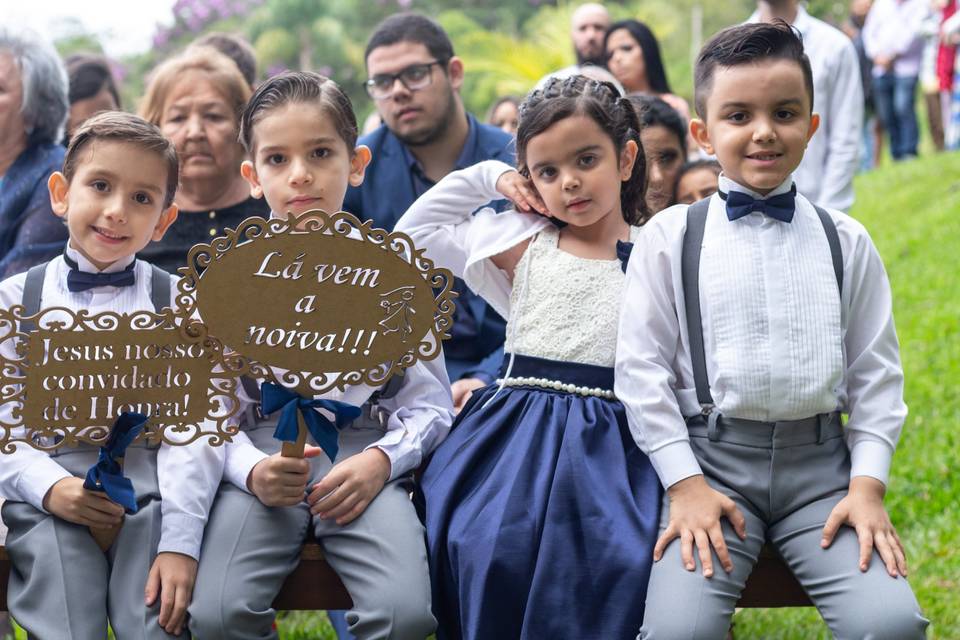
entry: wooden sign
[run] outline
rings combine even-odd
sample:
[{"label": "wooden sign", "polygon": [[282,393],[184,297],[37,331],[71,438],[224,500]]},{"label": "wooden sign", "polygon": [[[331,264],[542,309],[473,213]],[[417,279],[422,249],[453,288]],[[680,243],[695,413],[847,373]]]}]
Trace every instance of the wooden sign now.
[{"label": "wooden sign", "polygon": [[251,218],[208,245],[196,245],[190,252],[177,299],[187,316],[200,318],[182,325],[221,345],[223,367],[235,374],[245,373],[281,384],[307,397],[354,384],[382,385],[393,374],[419,361],[437,357],[453,320],[453,276],[448,270],[436,268],[405,234],[377,229],[346,212],[331,215],[321,211],[312,211],[290,220]]},{"label": "wooden sign", "polygon": [[[237,406],[237,379],[215,373],[214,353],[198,334],[178,329],[178,319],[169,308],[159,314],[145,311],[129,314],[107,312],[91,315],[85,310],[75,311],[61,307],[50,307],[25,318],[22,305],[0,310],[0,452],[11,453],[18,442],[46,450],[86,443],[99,446],[105,442],[116,419],[123,412],[139,412],[149,417],[144,436],[174,444],[185,444],[206,436],[212,445],[222,444],[238,431],[225,423]],[[36,328],[28,333],[20,330],[23,322]]]}]

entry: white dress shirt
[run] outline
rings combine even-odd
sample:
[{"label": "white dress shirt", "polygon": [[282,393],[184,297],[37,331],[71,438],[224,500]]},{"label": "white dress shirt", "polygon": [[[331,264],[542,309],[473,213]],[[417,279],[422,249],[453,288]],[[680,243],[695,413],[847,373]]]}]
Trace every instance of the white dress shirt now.
[{"label": "white dress shirt", "polygon": [[[379,407],[387,413],[386,433],[382,438],[365,448],[377,447],[387,455],[391,463],[390,481],[418,467],[426,457],[448,434],[454,416],[450,388],[442,354],[431,361],[420,361],[405,371],[403,383],[395,396],[379,400]],[[247,492],[247,479],[254,466],[268,455],[254,445],[242,430],[225,448],[226,452],[224,479]],[[347,386],[344,391],[332,390],[314,397],[362,406],[378,388],[363,384]],[[252,401],[241,388],[241,415]]]},{"label": "white dress shirt", "polygon": [[[819,128],[809,142],[802,161],[795,174],[798,191],[822,207],[848,211],[854,202],[853,179],[859,167],[859,153],[861,129],[863,124],[864,102],[859,63],[856,50],[847,36],[827,23],[812,16],[801,6],[792,25],[802,34],[804,50],[810,60],[814,84],[814,112],[819,114],[821,119]],[[759,22],[760,15],[758,10],[750,17],[749,22]]]},{"label": "white dress shirt", "polygon": [[[205,484],[212,476],[219,480],[222,470],[222,454],[203,439],[186,446],[161,445],[157,455],[158,484],[162,498],[162,526],[158,551],[179,552],[198,559],[201,540],[213,494]],[[70,268],[60,256],[49,262],[41,294],[41,308],[60,306],[75,310],[84,309],[93,314],[109,311],[120,313],[154,309],[151,299],[152,267],[146,262],[138,261],[134,268],[136,285],[126,287],[101,286],[80,292],[69,292],[66,283]],[[53,484],[72,475],[46,453],[21,443],[14,453],[0,457],[0,495],[9,500],[25,502],[44,512],[43,501]],[[26,274],[21,273],[0,283],[0,307],[7,308],[21,303]],[[67,255],[77,263],[81,271],[91,272],[99,271],[84,256],[72,248],[67,248]],[[118,272],[126,268],[135,258],[131,256],[107,267],[103,272]],[[11,423],[12,403],[0,404],[0,422]],[[14,345],[9,340],[0,345],[6,358],[15,359]],[[12,430],[14,436],[23,438],[27,428],[21,426]],[[172,301],[176,293],[176,277],[170,276]]]},{"label": "white dress shirt", "polygon": [[[732,222],[726,218],[725,203],[718,194],[711,197],[700,264],[700,299],[708,380],[720,413],[730,417],[768,421],[796,419],[837,410],[850,414],[844,431],[852,460],[851,477],[865,475],[887,482],[890,463],[906,413],[898,344],[892,317],[890,288],[881,259],[864,227],[842,212],[829,211],[837,227],[843,258],[843,293],[838,306],[837,287],[825,233],[810,201],[798,194],[794,221],[785,224],[756,212]],[[615,392],[626,408],[630,429],[640,448],[649,456],[665,488],[702,471],[690,446],[684,418],[700,413],[692,371],[681,275],[682,242],[686,226],[686,205],[677,205],[657,215],[642,230],[629,261],[619,331]],[[761,197],[722,176],[719,180],[721,191],[737,190]],[[789,179],[769,195],[788,191]]]},{"label": "white dress shirt", "polygon": [[[915,77],[919,75],[922,59],[923,46],[922,29],[930,10],[930,0],[876,0],[867,15],[862,32],[862,38],[867,56],[871,59],[881,55],[894,57],[893,74],[899,77]],[[885,75],[886,70],[878,66],[873,67],[873,76]]]}]

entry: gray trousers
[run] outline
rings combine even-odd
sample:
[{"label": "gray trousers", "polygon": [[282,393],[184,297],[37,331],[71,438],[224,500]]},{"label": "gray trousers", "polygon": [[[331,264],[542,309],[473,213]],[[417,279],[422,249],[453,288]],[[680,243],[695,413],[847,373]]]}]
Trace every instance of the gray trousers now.
[{"label": "gray trousers", "polygon": [[[149,570],[155,558],[160,535],[161,507],[156,476],[156,449],[146,449],[138,443],[128,449],[124,465],[125,473],[133,482],[138,504],[138,513],[125,516],[117,539],[106,553],[100,550],[87,528],[44,513],[26,503],[6,501],[2,509],[2,516],[9,529],[6,546],[11,565],[8,598],[9,612],[31,637],[40,639],[101,640],[107,637],[108,618],[118,640],[137,639],[167,639],[174,638],[158,625],[159,601],[152,607],[144,606],[144,590]],[[97,449],[84,447],[54,456],[58,463],[79,478],[97,461]]]},{"label": "gray trousers", "polygon": [[[710,486],[734,500],[746,519],[747,540],[740,540],[726,519],[722,520],[724,538],[734,565],[733,573],[725,573],[714,553],[714,577],[705,579],[695,552],[696,571],[687,571],[682,565],[679,538],[670,543],[660,561],[653,566],[648,592],[645,617],[638,639],[721,639],[726,636],[734,609],[764,542],[769,540],[801,583],[836,639],[907,640],[924,637],[928,622],[920,613],[919,606],[906,578],[890,578],[876,550],[866,573],[859,570],[859,545],[854,529],[842,526],[829,549],[820,548],[823,527],[831,510],[848,492],[850,463],[839,420],[835,415],[828,421],[815,418],[787,423],[762,423],[721,418],[712,441],[704,424],[690,425],[691,446]],[[669,522],[669,501],[663,502],[661,534]]]},{"label": "gray trousers", "polygon": [[[407,482],[389,482],[359,517],[344,527],[312,516],[305,502],[293,507],[266,507],[255,497],[227,483],[221,485],[206,528],[196,586],[190,610],[190,630],[201,640],[277,639],[273,625],[275,613],[271,606],[286,577],[296,568],[308,528],[312,527],[330,565],[338,573],[353,600],[354,608],[345,615],[352,634],[361,640],[386,638],[421,640],[434,631],[436,623],[432,615],[424,532],[409,498]],[[355,427],[361,420],[341,431],[337,462],[355,454],[382,437],[383,429]],[[279,442],[272,438],[272,425],[247,431],[255,445],[271,454],[279,450]],[[312,484],[320,480],[333,466],[323,453],[312,460]]]}]

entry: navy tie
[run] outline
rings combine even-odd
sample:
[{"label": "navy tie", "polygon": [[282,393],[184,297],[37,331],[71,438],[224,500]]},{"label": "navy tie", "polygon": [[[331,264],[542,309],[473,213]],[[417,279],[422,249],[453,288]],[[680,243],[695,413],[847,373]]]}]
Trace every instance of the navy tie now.
[{"label": "navy tie", "polygon": [[795,210],[796,185],[792,185],[790,191],[764,199],[756,199],[745,193],[733,190],[729,193],[719,192],[720,197],[726,202],[726,209],[728,220],[734,221],[756,211],[775,219],[788,223],[792,222]]},{"label": "navy tie", "polygon": [[134,271],[136,260],[132,261],[123,271],[108,273],[101,272],[93,273],[81,271],[77,262],[64,254],[64,260],[70,268],[67,279],[67,287],[70,292],[82,292],[96,287],[107,286],[123,287],[135,285],[135,275]]}]

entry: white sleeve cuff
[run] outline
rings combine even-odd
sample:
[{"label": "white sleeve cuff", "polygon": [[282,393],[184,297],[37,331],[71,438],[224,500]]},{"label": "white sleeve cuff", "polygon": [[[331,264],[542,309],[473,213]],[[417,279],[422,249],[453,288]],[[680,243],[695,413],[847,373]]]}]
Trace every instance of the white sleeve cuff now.
[{"label": "white sleeve cuff", "polygon": [[377,448],[385,454],[389,460],[391,466],[390,475],[388,481],[392,481],[406,473],[414,466],[409,463],[410,451],[404,451],[404,447],[399,443],[391,443],[387,439],[391,432],[388,431],[385,437],[365,447],[364,451],[373,448]]},{"label": "white sleeve cuff", "polygon": [[867,476],[875,478],[887,486],[893,454],[893,448],[883,440],[873,438],[865,434],[851,434],[848,438],[848,444],[850,448],[851,464],[850,479],[859,476]]},{"label": "white sleeve cuff", "polygon": [[201,546],[205,523],[203,519],[179,513],[169,514],[164,513],[162,517],[161,533],[157,553],[166,552],[173,552],[183,554],[199,560]]},{"label": "white sleeve cuff", "polygon": [[665,489],[688,477],[699,475],[703,473],[688,440],[679,440],[651,452],[649,458]]},{"label": "white sleeve cuff", "polygon": [[34,463],[23,467],[17,486],[19,492],[25,501],[44,513],[49,513],[43,506],[44,499],[51,488],[58,482],[65,478],[74,476],[50,457],[44,455],[38,457]]},{"label": "white sleeve cuff", "polygon": [[249,475],[255,465],[269,456],[260,450],[249,441],[236,441],[227,445],[226,460],[224,468],[224,479],[245,492],[250,493],[246,483]]}]

